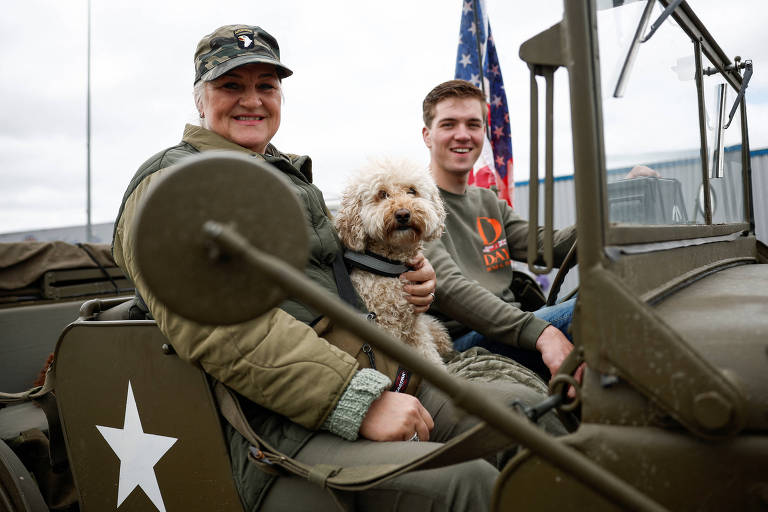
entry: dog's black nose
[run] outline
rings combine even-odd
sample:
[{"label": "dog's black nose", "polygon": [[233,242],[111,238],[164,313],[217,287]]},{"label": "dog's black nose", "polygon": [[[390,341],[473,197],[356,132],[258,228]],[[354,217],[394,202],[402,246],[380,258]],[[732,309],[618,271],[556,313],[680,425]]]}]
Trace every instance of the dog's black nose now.
[{"label": "dog's black nose", "polygon": [[409,222],[411,215],[409,210],[404,208],[402,209],[398,209],[395,213],[395,217],[398,223],[402,224],[406,224]]}]

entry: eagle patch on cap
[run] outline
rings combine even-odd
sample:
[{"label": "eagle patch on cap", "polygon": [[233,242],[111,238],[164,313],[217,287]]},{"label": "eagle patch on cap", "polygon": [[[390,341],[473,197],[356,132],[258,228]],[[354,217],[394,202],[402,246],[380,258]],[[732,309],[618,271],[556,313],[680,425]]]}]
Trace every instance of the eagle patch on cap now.
[{"label": "eagle patch on cap", "polygon": [[292,71],[280,62],[279,47],[275,38],[258,26],[240,25],[225,25],[202,38],[198,44],[194,55],[195,71],[195,84],[201,80],[208,81],[215,79],[230,70],[242,65],[252,63],[261,63],[274,65],[278,75],[281,79],[291,75]]},{"label": "eagle patch on cap", "polygon": [[234,31],[234,35],[237,40],[238,47],[242,49],[247,49],[253,47],[254,39],[254,34],[252,30],[246,29],[239,29]]}]

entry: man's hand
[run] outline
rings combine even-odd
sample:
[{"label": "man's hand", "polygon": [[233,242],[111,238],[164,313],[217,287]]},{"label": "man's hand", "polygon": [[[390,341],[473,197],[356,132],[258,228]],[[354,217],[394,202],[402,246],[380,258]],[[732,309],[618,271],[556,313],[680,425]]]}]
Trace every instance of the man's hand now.
[{"label": "man's hand", "polygon": [[408,302],[414,305],[414,309],[416,313],[423,313],[427,311],[434,300],[434,294],[436,287],[436,275],[434,269],[421,252],[416,257],[407,262],[414,270],[401,274],[400,279],[406,282],[403,287]]},{"label": "man's hand", "polygon": [[557,373],[563,361],[573,348],[573,346],[563,333],[554,326],[549,325],[542,332],[536,342],[536,348],[541,354],[544,363],[550,371],[553,377]]},{"label": "man's hand", "polygon": [[646,166],[640,165],[635,165],[631,170],[625,177],[625,179],[630,179],[640,177],[655,177],[657,178],[661,176],[658,172]]},{"label": "man's hand", "polygon": [[359,429],[359,433],[362,437],[375,441],[406,441],[411,439],[416,432],[420,441],[429,441],[429,432],[435,427],[432,417],[416,397],[403,393],[385,391],[379,398],[372,403]]},{"label": "man's hand", "polygon": [[[536,349],[541,353],[543,362],[548,368],[552,376],[554,377],[568,354],[574,349],[571,343],[560,330],[550,324],[542,332],[536,343]],[[577,369],[574,376],[577,382],[581,382],[585,366],[582,363]],[[569,387],[568,396],[572,398],[575,396],[575,390]]]}]

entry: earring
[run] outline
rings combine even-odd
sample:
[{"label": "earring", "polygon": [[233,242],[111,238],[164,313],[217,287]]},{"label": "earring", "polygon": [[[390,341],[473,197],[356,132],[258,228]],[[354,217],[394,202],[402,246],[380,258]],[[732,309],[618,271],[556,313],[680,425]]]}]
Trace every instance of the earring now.
[{"label": "earring", "polygon": [[201,119],[205,118],[205,116],[204,112],[201,112],[199,115],[199,116]]}]

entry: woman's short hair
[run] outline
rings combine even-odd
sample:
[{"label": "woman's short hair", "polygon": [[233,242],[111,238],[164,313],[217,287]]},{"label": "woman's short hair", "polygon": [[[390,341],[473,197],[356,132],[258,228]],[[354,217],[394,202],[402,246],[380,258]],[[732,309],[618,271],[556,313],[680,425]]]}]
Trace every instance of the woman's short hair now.
[{"label": "woman's short hair", "polygon": [[205,127],[205,120],[203,116],[203,101],[205,82],[199,81],[194,84],[193,89],[193,95],[195,106],[197,110],[200,121],[200,126]]}]

